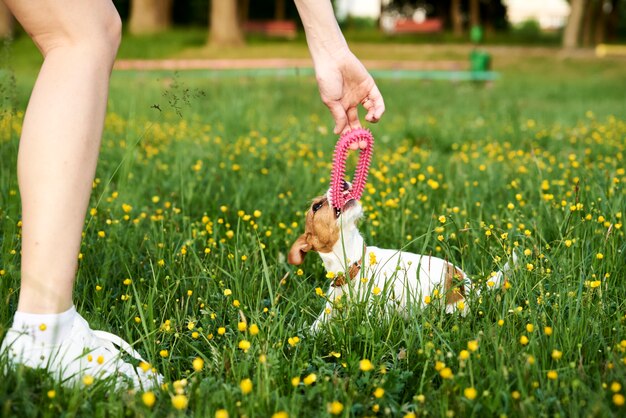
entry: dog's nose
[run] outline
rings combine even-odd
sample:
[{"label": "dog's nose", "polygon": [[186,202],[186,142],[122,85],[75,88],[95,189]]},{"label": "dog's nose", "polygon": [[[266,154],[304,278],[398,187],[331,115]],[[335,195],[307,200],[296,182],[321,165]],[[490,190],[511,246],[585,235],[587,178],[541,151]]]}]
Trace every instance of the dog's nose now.
[{"label": "dog's nose", "polygon": [[347,191],[350,190],[351,186],[351,185],[348,181],[344,180],[343,179],[343,183],[342,187],[343,191]]}]

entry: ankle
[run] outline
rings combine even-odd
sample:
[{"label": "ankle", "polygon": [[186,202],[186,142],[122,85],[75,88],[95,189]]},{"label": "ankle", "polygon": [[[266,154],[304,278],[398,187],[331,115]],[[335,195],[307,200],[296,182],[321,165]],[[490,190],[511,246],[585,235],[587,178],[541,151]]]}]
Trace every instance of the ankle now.
[{"label": "ankle", "polygon": [[30,335],[37,341],[49,344],[56,344],[64,339],[71,331],[77,313],[74,306],[64,312],[51,314],[42,314],[18,311],[15,313],[12,328],[19,332],[25,332]]}]

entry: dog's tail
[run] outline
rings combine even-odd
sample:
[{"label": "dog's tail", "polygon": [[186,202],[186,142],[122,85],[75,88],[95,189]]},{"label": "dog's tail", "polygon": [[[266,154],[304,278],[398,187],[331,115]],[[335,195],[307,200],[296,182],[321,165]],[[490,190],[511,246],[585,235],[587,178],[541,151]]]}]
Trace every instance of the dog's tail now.
[{"label": "dog's tail", "polygon": [[497,289],[502,287],[506,287],[508,280],[507,276],[513,269],[518,263],[519,258],[515,250],[513,250],[510,258],[500,270],[487,279],[488,288],[493,289]]}]

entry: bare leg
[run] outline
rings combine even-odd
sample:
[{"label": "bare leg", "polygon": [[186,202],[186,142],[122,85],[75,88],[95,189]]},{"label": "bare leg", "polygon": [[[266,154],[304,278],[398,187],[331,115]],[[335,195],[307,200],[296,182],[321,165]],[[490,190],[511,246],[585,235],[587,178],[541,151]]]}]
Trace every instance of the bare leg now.
[{"label": "bare leg", "polygon": [[44,61],[26,111],[18,155],[18,176],[23,215],[21,283],[18,311],[36,313],[57,313],[65,311],[72,306],[72,293],[83,226],[98,156],[108,93],[109,77],[120,40],[121,26],[119,16],[110,0],[5,0],[9,7],[44,55]]}]

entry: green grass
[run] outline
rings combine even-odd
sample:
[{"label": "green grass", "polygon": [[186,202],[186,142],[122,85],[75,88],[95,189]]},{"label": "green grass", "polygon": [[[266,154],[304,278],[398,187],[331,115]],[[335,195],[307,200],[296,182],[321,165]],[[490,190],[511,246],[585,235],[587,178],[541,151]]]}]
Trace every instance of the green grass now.
[{"label": "green grass", "polygon": [[[135,345],[166,378],[169,387],[155,391],[156,403],[150,408],[142,402],[142,394],[113,391],[104,383],[73,389],[63,388],[38,370],[9,371],[0,384],[1,415],[44,416],[213,416],[221,408],[233,415],[268,417],[281,410],[293,417],[325,416],[332,402],[341,402],[343,416],[403,415],[456,416],[619,416],[625,409],[613,403],[626,377],[626,296],[624,251],[626,99],[621,61],[552,57],[543,50],[496,52],[495,64],[503,77],[491,86],[457,83],[380,80],[388,110],[382,123],[370,126],[377,141],[369,188],[363,199],[366,215],[361,228],[369,244],[437,255],[458,263],[481,288],[514,247],[524,254],[506,292],[483,289],[482,297],[471,300],[468,317],[442,314],[436,299],[425,309],[413,308],[410,316],[383,315],[375,302],[371,312],[361,305],[343,303],[341,317],[316,337],[306,331],[325,303],[314,291],[328,286],[319,257],[311,253],[300,271],[284,261],[290,245],[302,231],[307,201],[327,188],[335,136],[312,79],[302,77],[216,80],[193,74],[114,73],[99,168],[85,228],[75,299],[79,311],[97,328],[115,332]],[[19,282],[19,203],[15,170],[20,121],[34,72],[27,70],[28,54],[20,55],[16,83],[4,78],[5,103],[0,133],[0,219],[1,225],[0,336],[8,326],[16,307]],[[177,386],[189,400],[188,408],[178,412],[170,402]],[[257,335],[237,330],[241,319],[260,328]],[[191,363],[196,356],[205,360],[203,369],[195,372]],[[243,394],[239,383],[250,378],[252,393]],[[362,372],[359,363],[369,359],[375,369]],[[452,371],[452,379],[441,377],[442,363]],[[476,388],[476,399],[465,397],[466,388]],[[251,342],[247,353],[238,347],[242,339]],[[468,350],[469,341],[478,341],[477,351]],[[313,385],[303,382],[311,374],[317,376]],[[557,371],[558,379],[548,379],[548,371]],[[385,389],[381,398],[373,396],[377,388]]]}]

